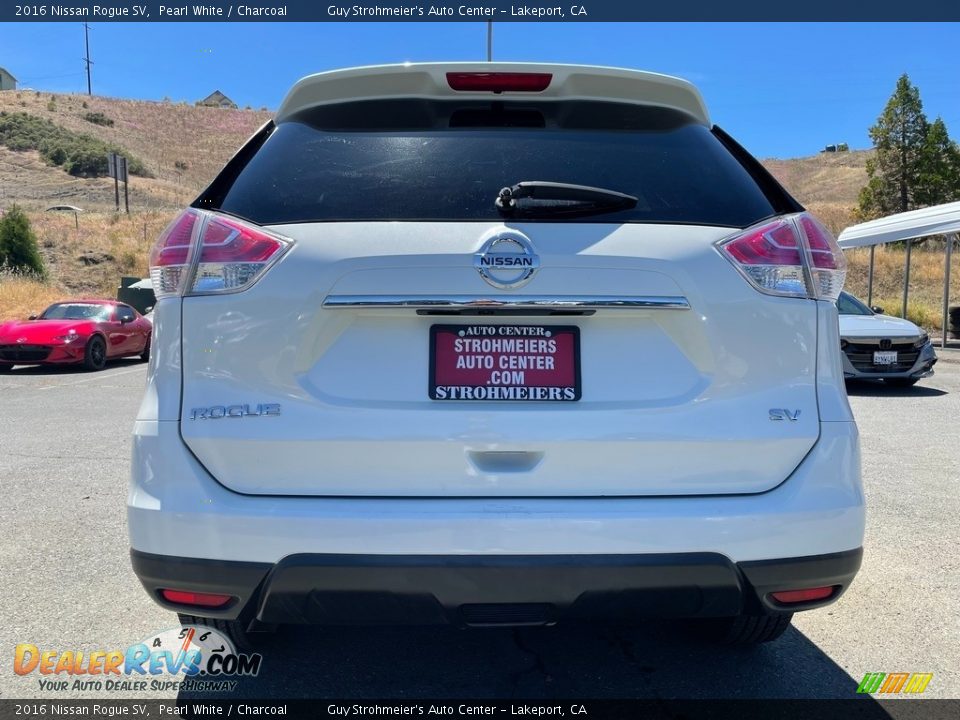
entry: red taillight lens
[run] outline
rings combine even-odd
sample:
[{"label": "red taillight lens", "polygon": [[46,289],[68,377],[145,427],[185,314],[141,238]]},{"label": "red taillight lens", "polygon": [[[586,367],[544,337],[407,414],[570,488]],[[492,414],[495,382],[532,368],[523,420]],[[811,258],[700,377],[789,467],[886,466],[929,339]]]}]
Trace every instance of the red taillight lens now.
[{"label": "red taillight lens", "polygon": [[809,602],[828,598],[834,594],[835,590],[834,586],[821,587],[787,591],[783,591],[771,593],[771,597],[780,603],[787,604],[793,604]]},{"label": "red taillight lens", "polygon": [[735,259],[743,265],[773,265],[800,266],[802,261],[801,251],[793,227],[785,220],[760,227],[729,242],[723,248]]},{"label": "red taillight lens", "polygon": [[231,218],[215,215],[211,215],[202,232],[200,256],[195,277],[191,290],[196,293],[204,293],[240,290],[252,284],[286,248],[289,241]]},{"label": "red taillight lens", "polygon": [[810,215],[803,213],[759,225],[720,243],[719,248],[758,289],[771,294],[836,300],[843,285],[846,272],[846,261],[838,245],[828,231]]},{"label": "red taillight lens", "polygon": [[482,91],[498,93],[507,91],[520,92],[541,92],[549,86],[552,80],[552,73],[518,73],[496,72],[448,72],[446,75],[448,84],[454,91]]},{"label": "red taillight lens", "polygon": [[836,253],[832,236],[822,225],[809,215],[804,215],[799,218],[804,231],[810,252],[813,266],[818,268],[837,269],[838,265],[838,258],[843,259],[842,253]]},{"label": "red taillight lens", "polygon": [[184,275],[190,265],[196,227],[200,219],[199,211],[187,210],[180,215],[163,230],[151,250],[149,258],[150,273],[155,294],[158,298],[179,293],[182,287]]},{"label": "red taillight lens", "polygon": [[278,239],[263,234],[230,219],[222,217],[212,217],[204,230],[200,262],[265,262],[283,246]]},{"label": "red taillight lens", "polygon": [[169,589],[161,589],[160,593],[163,598],[169,602],[181,605],[187,605],[210,608],[219,608],[228,604],[233,598],[229,595],[197,592]]},{"label": "red taillight lens", "polygon": [[836,300],[843,287],[845,280],[847,264],[844,254],[830,232],[812,216],[804,214],[799,219],[809,251],[812,279],[818,297]]},{"label": "red taillight lens", "polygon": [[210,293],[241,290],[252,284],[290,245],[291,241],[239,220],[205,211],[190,209],[179,216],[160,236],[151,252],[150,261],[151,276],[157,297],[182,293]]}]

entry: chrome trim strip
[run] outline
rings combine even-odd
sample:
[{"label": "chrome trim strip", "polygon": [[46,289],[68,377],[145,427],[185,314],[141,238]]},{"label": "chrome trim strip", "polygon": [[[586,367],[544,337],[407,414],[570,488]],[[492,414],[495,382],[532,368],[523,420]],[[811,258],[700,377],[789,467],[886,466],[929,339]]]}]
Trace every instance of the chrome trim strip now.
[{"label": "chrome trim strip", "polygon": [[924,336],[923,335],[901,336],[865,336],[861,337],[855,336],[845,336],[841,335],[840,339],[852,344],[878,344],[885,339],[889,339],[893,345],[901,345],[909,343],[914,344],[920,340]]},{"label": "chrome trim strip", "polygon": [[333,309],[444,309],[453,310],[476,309],[546,309],[569,310],[663,309],[688,310],[690,306],[686,298],[681,296],[619,296],[585,295],[555,296],[533,295],[501,296],[467,295],[329,295],[324,300],[323,307]]}]

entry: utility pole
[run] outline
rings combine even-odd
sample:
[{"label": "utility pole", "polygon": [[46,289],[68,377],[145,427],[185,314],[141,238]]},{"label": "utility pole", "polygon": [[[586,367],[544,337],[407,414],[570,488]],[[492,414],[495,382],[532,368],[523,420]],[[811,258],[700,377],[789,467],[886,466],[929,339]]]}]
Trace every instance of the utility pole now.
[{"label": "utility pole", "polygon": [[91,70],[91,65],[93,64],[90,58],[89,37],[89,32],[90,26],[86,23],[83,24],[85,32],[85,42],[86,54],[84,58],[83,58],[86,64],[87,86],[88,96],[92,95]]},{"label": "utility pole", "polygon": [[119,179],[120,175],[119,160],[119,156],[115,153],[111,153],[112,172],[115,182],[115,211],[119,213],[120,206],[119,193]]},{"label": "utility pole", "polygon": [[487,21],[487,62],[492,61],[493,35],[493,21]]},{"label": "utility pole", "polygon": [[129,208],[128,181],[127,158],[122,156],[118,159],[122,159],[122,171],[124,182],[124,198],[126,215],[130,213]]}]

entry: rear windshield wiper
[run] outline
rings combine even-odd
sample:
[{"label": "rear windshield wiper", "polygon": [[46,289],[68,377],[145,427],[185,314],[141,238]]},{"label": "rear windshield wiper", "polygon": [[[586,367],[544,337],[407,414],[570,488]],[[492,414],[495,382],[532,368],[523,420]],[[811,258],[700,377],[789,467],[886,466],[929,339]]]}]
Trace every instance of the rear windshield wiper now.
[{"label": "rear windshield wiper", "polygon": [[638,198],[627,194],[599,187],[544,181],[524,181],[500,190],[495,205],[502,214],[514,216],[574,216],[605,213],[629,209],[637,206]]}]

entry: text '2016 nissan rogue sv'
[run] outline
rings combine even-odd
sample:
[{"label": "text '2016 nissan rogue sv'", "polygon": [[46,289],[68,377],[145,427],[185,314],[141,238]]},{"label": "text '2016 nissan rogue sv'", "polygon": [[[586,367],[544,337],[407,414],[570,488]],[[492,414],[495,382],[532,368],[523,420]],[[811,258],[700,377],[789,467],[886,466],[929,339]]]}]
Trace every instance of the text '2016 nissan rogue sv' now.
[{"label": "text '2016 nissan rogue sv'", "polygon": [[136,423],[128,512],[133,568],[154,600],[190,620],[234,633],[285,623],[450,623],[479,626],[666,617],[696,618],[726,642],[762,642],[782,635],[793,613],[831,603],[846,590],[859,567],[864,526],[858,435],[844,389],[835,301],[843,285],[846,263],[834,239],[736,142],[711,122],[698,90],[683,80],[645,72],[564,65],[488,63],[385,66],[321,73],[297,82],[272,119],[241,148],[207,189],[161,234],[149,258],[157,301],[148,386]]}]

